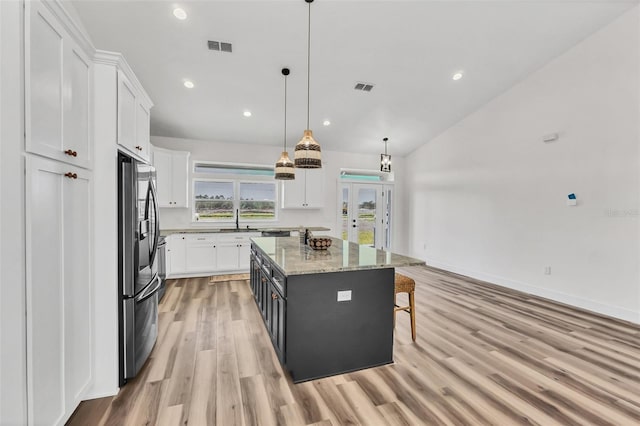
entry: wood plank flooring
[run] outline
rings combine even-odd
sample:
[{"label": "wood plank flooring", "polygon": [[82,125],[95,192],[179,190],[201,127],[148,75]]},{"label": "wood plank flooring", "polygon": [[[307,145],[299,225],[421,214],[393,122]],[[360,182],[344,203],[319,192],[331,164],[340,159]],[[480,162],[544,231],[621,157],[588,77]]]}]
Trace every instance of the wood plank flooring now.
[{"label": "wood plank flooring", "polygon": [[395,336],[394,364],[294,385],[280,367],[246,280],[210,282],[209,278],[170,280],[160,310],[160,335],[150,359],[136,379],[124,386],[117,397],[83,402],[68,424],[75,425],[394,425],[586,425],[640,425],[640,327],[443,271],[423,266],[398,270],[416,280],[417,342],[411,340],[409,316],[398,312]]}]

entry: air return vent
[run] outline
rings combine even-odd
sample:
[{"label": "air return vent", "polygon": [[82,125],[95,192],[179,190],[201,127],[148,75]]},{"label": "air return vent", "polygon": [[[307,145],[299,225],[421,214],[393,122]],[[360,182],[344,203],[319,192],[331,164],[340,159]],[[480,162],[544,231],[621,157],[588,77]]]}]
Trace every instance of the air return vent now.
[{"label": "air return vent", "polygon": [[209,40],[208,42],[208,46],[209,50],[226,52],[231,53],[232,51],[232,44],[227,42],[215,41]]},{"label": "air return vent", "polygon": [[369,92],[373,89],[374,85],[374,84],[369,83],[357,82],[354,88],[355,90]]}]

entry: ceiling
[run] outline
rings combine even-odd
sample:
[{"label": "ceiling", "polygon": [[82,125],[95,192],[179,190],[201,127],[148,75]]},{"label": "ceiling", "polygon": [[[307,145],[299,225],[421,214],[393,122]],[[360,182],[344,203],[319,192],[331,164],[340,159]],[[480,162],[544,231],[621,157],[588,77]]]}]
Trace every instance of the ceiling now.
[{"label": "ceiling", "polygon": [[[310,126],[323,149],[367,153],[382,151],[382,137],[388,137],[390,154],[405,156],[638,3],[634,1],[598,0],[407,1],[317,0],[311,6],[311,51]],[[291,68],[288,84],[287,140],[289,148],[299,140],[306,125],[306,101],[307,4],[304,0],[216,1],[78,1],[72,2],[96,48],[122,52],[156,105],[152,110],[151,135],[226,142],[282,145],[284,130],[284,84],[281,67]],[[207,39],[233,43],[233,53],[208,51]],[[376,85],[371,92],[356,91],[353,86],[360,81]],[[177,5],[189,14],[182,22],[172,15]],[[451,75],[463,69],[464,77],[455,82]],[[194,82],[195,88],[188,89],[183,86],[185,78]],[[251,110],[252,117],[243,117],[244,110]],[[331,120],[331,126],[323,126],[323,120]]]}]

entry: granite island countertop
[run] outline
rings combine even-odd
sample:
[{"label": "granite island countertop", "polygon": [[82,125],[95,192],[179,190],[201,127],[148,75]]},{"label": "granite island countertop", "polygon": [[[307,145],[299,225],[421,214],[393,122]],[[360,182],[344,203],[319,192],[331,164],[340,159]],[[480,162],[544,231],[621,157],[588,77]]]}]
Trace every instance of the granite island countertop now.
[{"label": "granite island countertop", "polygon": [[326,250],[315,250],[307,246],[301,245],[299,237],[255,237],[250,238],[258,248],[272,260],[287,276],[308,274],[390,268],[409,266],[424,265],[424,261],[417,259],[334,238],[332,238],[332,245]]},{"label": "granite island countertop", "polygon": [[[165,237],[172,234],[210,233],[223,233],[227,234],[240,233],[245,233],[269,231],[288,231],[295,232],[299,231],[300,227],[252,227],[248,228],[242,227],[237,230],[234,228],[201,228],[196,227],[192,228],[172,229],[160,229],[160,235]],[[331,229],[324,227],[302,227],[314,232],[319,231],[325,232]]]}]

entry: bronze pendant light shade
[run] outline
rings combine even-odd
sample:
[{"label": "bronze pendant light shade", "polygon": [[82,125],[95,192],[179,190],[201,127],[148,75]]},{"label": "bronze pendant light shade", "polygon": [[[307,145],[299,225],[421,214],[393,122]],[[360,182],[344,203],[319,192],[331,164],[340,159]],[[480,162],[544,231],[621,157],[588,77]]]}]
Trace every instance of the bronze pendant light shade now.
[{"label": "bronze pendant light shade", "polygon": [[310,39],[311,17],[311,4],[314,0],[305,0],[308,5],[308,32],[307,69],[308,73],[307,78],[307,127],[301,140],[296,144],[294,157],[295,167],[300,168],[308,168],[310,169],[322,167],[321,154],[321,147],[313,137],[312,131],[309,129],[310,83]]},{"label": "bronze pendant light shade", "polygon": [[291,180],[295,179],[295,165],[289,158],[286,146],[286,137],[287,125],[286,121],[287,113],[287,77],[291,71],[287,68],[283,68],[282,73],[284,77],[284,149],[279,160],[276,162],[275,169],[275,180]]}]

